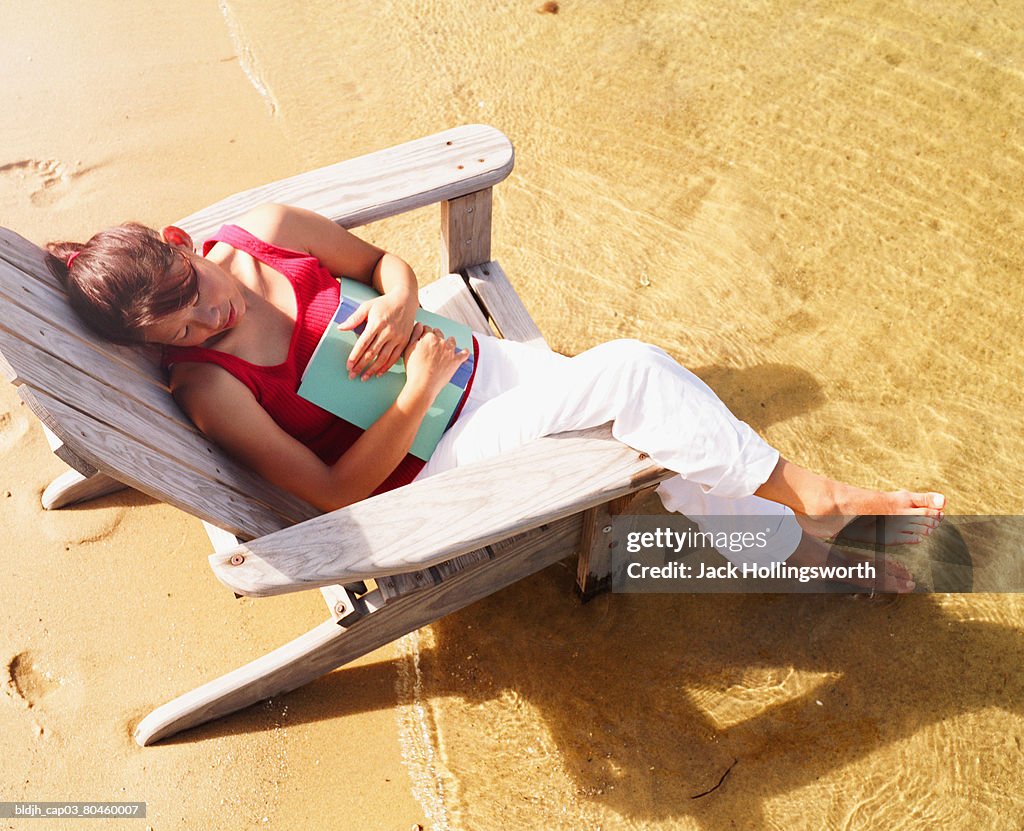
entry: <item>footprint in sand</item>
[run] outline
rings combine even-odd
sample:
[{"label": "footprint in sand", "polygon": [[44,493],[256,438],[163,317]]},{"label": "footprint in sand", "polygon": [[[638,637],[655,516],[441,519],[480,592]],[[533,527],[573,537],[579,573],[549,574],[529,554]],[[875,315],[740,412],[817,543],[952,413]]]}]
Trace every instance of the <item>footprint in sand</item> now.
[{"label": "footprint in sand", "polygon": [[9,411],[0,411],[0,454],[16,445],[19,440],[27,433],[30,424],[23,414]]},{"label": "footprint in sand", "polygon": [[7,694],[16,700],[20,700],[30,709],[51,691],[61,686],[61,680],[48,670],[42,669],[31,653],[26,651],[17,654],[7,663]]},{"label": "footprint in sand", "polygon": [[16,179],[29,193],[32,204],[38,207],[46,207],[51,205],[59,198],[69,182],[81,172],[70,169],[69,165],[56,160],[46,160],[26,159],[0,165],[0,175]]}]

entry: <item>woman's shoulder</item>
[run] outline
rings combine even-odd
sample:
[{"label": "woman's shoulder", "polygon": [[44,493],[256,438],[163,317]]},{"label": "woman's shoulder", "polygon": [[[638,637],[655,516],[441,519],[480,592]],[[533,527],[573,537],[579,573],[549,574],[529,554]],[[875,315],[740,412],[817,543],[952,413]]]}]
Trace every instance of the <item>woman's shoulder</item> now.
[{"label": "woman's shoulder", "polygon": [[328,217],[303,208],[272,203],[255,207],[237,220],[237,225],[266,245],[271,246],[288,257],[300,256],[315,259],[329,275],[352,277],[371,285],[375,269],[386,252],[382,249],[357,237]]},{"label": "woman's shoulder", "polygon": [[169,386],[174,399],[189,417],[198,424],[204,414],[211,410],[229,405],[236,406],[250,401],[258,406],[254,395],[247,385],[223,366],[210,362],[188,361],[174,364],[169,371]]},{"label": "woman's shoulder", "polygon": [[238,218],[233,224],[252,235],[261,242],[277,247],[306,254],[310,253],[308,224],[302,210],[291,206],[274,203],[264,203],[250,210]]}]

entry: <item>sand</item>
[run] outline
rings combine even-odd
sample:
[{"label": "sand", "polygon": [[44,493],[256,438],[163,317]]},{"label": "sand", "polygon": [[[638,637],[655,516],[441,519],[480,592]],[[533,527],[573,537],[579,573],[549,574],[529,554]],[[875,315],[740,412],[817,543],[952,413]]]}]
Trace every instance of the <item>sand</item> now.
[{"label": "sand", "polygon": [[[640,337],[669,349],[788,457],[863,486],[942,489],[956,514],[1022,514],[1021,360],[1024,43],[1012,9],[943,3],[865,4],[560,3],[557,13],[538,13],[539,3],[306,3],[196,0],[139,13],[109,2],[1,6],[0,219],[29,239],[78,238],[125,218],[161,225],[233,191],[462,123],[485,121],[505,131],[516,145],[517,169],[495,193],[494,251],[554,348],[572,354],[609,337]],[[0,650],[8,675],[0,710],[2,799],[146,800],[150,828],[643,828],[1007,828],[1022,814],[1024,602],[1016,594],[922,595],[872,602],[840,596],[604,596],[584,606],[572,597],[570,568],[560,564],[299,691],[144,751],[131,742],[131,727],[152,707],[295,636],[323,619],[319,596],[237,601],[214,580],[205,562],[210,547],[198,522],[138,494],[122,493],[72,511],[42,513],[38,494],[61,468],[11,388],[0,389],[2,556]],[[437,213],[426,210],[362,231],[408,259],[426,282],[436,273]]]}]

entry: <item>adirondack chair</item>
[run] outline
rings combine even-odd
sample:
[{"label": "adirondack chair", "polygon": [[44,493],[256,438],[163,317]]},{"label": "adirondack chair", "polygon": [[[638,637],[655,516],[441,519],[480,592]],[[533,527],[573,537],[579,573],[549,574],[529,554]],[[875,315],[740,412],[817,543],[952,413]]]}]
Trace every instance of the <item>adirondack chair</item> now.
[{"label": "adirondack chair", "polygon": [[[639,453],[613,440],[607,427],[547,437],[493,460],[454,470],[325,515],[240,466],[204,438],[173,403],[163,374],[143,352],[102,342],[86,331],[69,309],[62,290],[46,269],[42,250],[12,232],[0,228],[0,366],[50,433],[54,450],[72,468],[46,490],[45,505],[55,507],[128,485],[191,513],[205,522],[216,550],[209,560],[216,576],[238,595],[263,596],[320,587],[331,615],[322,625],[272,652],[159,707],[139,723],[134,736],[141,746],[300,686],[356,658],[578,551],[578,591],[586,598],[605,586],[610,572],[609,518],[670,474]],[[237,194],[178,222],[199,240],[248,209],[267,200],[301,205],[351,228],[429,204],[441,203],[442,276],[421,291],[422,305],[485,331],[548,348],[490,250],[491,189],[511,172],[514,154],[509,140],[494,128],[471,124]]]}]

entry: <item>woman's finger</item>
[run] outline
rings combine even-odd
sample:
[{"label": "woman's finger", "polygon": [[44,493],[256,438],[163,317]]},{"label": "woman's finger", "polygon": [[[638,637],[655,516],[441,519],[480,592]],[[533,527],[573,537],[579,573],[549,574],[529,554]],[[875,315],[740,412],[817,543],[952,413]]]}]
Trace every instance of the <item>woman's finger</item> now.
[{"label": "woman's finger", "polygon": [[401,357],[402,351],[401,347],[394,346],[382,353],[375,375],[378,377],[386,373],[397,361]]},{"label": "woman's finger", "polygon": [[369,354],[364,370],[364,378],[376,377],[387,371],[394,362],[395,347],[381,339],[376,341],[373,348]]},{"label": "woman's finger", "polygon": [[376,334],[365,329],[363,333],[358,337],[349,356],[347,363],[350,371],[350,376],[357,374],[364,369],[367,356],[372,352],[376,351],[375,343],[376,339]]}]

